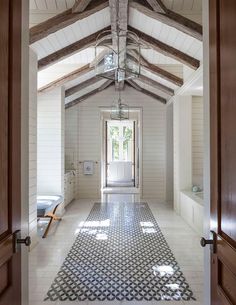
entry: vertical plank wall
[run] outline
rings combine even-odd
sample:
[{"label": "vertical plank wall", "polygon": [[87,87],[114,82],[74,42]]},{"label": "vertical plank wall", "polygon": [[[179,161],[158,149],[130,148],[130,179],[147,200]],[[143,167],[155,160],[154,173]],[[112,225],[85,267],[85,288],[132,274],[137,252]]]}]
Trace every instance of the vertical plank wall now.
[{"label": "vertical plank wall", "polygon": [[174,130],[174,208],[177,213],[180,213],[180,192],[183,190],[190,190],[192,186],[192,96],[175,96],[173,104],[173,116],[174,120],[173,124]]},{"label": "vertical plank wall", "polygon": [[167,104],[166,111],[166,201],[170,203],[173,203],[173,160],[174,162],[173,149],[173,105],[172,103],[168,105]]},{"label": "vertical plank wall", "polygon": [[204,151],[203,126],[204,128],[203,121],[203,98],[199,96],[193,96],[192,101],[192,183],[201,187],[202,189],[203,185],[203,165]]},{"label": "vertical plank wall", "polygon": [[[110,106],[115,99],[114,88],[111,87],[79,104],[70,109],[66,109],[66,121],[68,121],[66,128],[70,128],[70,131],[65,131],[67,136],[66,143],[66,159],[70,164],[69,160],[73,160],[73,149],[78,151],[74,155],[78,154],[78,159],[76,165],[79,172],[78,193],[78,198],[100,198],[101,180],[100,168],[101,152],[101,133],[100,106]],[[165,200],[166,196],[166,106],[157,101],[138,92],[130,88],[126,88],[122,95],[123,99],[131,106],[136,107],[142,107],[143,111],[143,166],[143,198],[157,198],[161,200]],[[93,176],[84,176],[82,170],[82,164],[79,164],[78,161],[83,161],[88,160],[98,161],[99,163],[95,165],[95,171]],[[69,138],[68,134],[71,134]]]},{"label": "vertical plank wall", "polygon": [[37,178],[37,191],[39,195],[52,195],[56,194],[60,195],[64,195],[64,121],[64,91],[60,88],[58,88],[48,92],[38,94],[38,130],[37,134],[38,138],[37,149],[37,169],[38,173]]},{"label": "vertical plank wall", "polygon": [[78,116],[78,112],[73,110],[75,109],[74,108],[70,108],[66,110],[65,115],[65,166],[67,170],[76,170],[76,178],[75,176],[76,182],[75,197],[78,198],[78,185],[79,181],[78,176],[78,164],[79,159],[78,154],[78,143],[79,145],[78,137],[79,129]]},{"label": "vertical plank wall", "polygon": [[199,96],[176,96],[173,104],[174,108],[174,205],[177,212],[179,212],[180,202],[179,204],[180,191],[185,190],[191,190],[193,184],[203,187],[203,112],[203,98]]},{"label": "vertical plank wall", "polygon": [[29,57],[29,234],[32,240],[31,248],[35,246],[37,242],[37,71],[38,69],[37,56],[30,48]]}]

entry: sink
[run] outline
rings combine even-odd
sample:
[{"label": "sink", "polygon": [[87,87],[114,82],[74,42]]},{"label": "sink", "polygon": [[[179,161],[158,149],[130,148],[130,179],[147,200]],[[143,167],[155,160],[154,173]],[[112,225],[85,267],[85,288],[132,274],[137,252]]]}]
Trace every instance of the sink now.
[{"label": "sink", "polygon": [[204,193],[202,192],[197,192],[195,193],[194,194],[194,195],[201,199],[204,199]]}]

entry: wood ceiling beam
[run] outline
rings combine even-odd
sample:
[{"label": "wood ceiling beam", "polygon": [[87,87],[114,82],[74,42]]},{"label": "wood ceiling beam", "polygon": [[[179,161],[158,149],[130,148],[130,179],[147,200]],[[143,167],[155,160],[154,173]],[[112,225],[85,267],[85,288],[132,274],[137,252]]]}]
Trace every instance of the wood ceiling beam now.
[{"label": "wood ceiling beam", "polygon": [[92,46],[94,46],[98,35],[102,33],[104,31],[110,30],[110,26],[107,27],[92,34],[86,37],[82,38],[82,39],[63,48],[43,58],[38,61],[38,69],[41,70],[46,68],[74,54]]},{"label": "wood ceiling beam", "polygon": [[70,88],[65,91],[65,96],[66,98],[72,95],[89,86],[93,85],[102,80],[101,78],[95,76],[93,77],[88,79]]},{"label": "wood ceiling beam", "polygon": [[138,35],[141,43],[147,46],[164,55],[172,58],[190,67],[191,68],[196,70],[200,65],[200,61],[182,52],[177,49],[166,44],[134,28],[130,26],[127,28],[131,31],[132,31]]},{"label": "wood ceiling beam", "polygon": [[157,100],[162,103],[165,104],[167,103],[167,100],[164,98],[156,94],[145,89],[141,87],[136,83],[132,80],[126,80],[126,83],[133,88],[138,91],[152,98]]},{"label": "wood ceiling beam", "polygon": [[[165,8],[163,12],[159,12],[154,9],[155,10],[151,9],[155,6],[148,7],[145,1],[146,0],[133,0],[130,2],[130,6],[135,9],[149,17],[150,17],[176,29],[184,33],[201,41],[203,40],[203,30],[201,25],[183,16]],[[147,0],[151,5],[151,2],[155,2],[158,0]],[[161,4],[159,3],[163,1],[159,1],[156,5]]]},{"label": "wood ceiling beam", "polygon": [[107,80],[103,85],[98,88],[91,91],[76,99],[66,104],[65,107],[67,109],[72,107],[83,101],[96,94],[104,90],[110,86],[112,85],[113,81],[114,80]]},{"label": "wood ceiling beam", "polygon": [[[111,27],[112,34],[113,48],[117,50],[117,38],[118,30],[120,35],[119,42],[119,48],[120,52],[122,50],[119,55],[119,64],[122,68],[125,65],[126,53],[127,36],[128,20],[128,0],[109,0],[110,11]],[[124,88],[124,81],[120,82],[116,84],[116,89],[123,90]]]},{"label": "wood ceiling beam", "polygon": [[[157,76],[158,76],[180,87],[183,85],[183,79],[161,68],[149,62],[142,56],[140,56],[140,59],[141,67]],[[133,61],[136,63],[138,63],[138,61],[139,55],[135,52],[131,50],[128,54],[128,57]]]},{"label": "wood ceiling beam", "polygon": [[146,0],[155,12],[162,13],[166,13],[167,10],[165,6],[161,0]]},{"label": "wood ceiling beam", "polygon": [[76,0],[75,3],[72,8],[72,12],[75,13],[80,13],[84,11],[91,1],[92,0]]},{"label": "wood ceiling beam", "polygon": [[44,86],[40,88],[39,88],[38,92],[41,93],[46,92],[58,87],[62,86],[66,83],[75,79],[95,69],[88,64],[86,65],[81,67],[62,77],[51,82]]},{"label": "wood ceiling beam", "polygon": [[94,1],[91,1],[91,2],[82,13],[73,13],[71,9],[65,11],[35,26],[30,29],[30,44],[34,43],[35,42],[48,36],[49,35],[66,27],[95,13],[107,7],[108,7],[108,0],[98,0]]},{"label": "wood ceiling beam", "polygon": [[142,81],[141,82],[153,87],[153,88],[157,89],[170,96],[174,96],[174,90],[154,80],[144,75],[140,74],[138,78],[136,79],[138,80]]},{"label": "wood ceiling beam", "polygon": [[85,100],[94,95],[98,93],[100,91],[97,89],[95,89],[83,95],[79,98],[77,98],[77,99],[70,102],[66,104],[65,105],[65,109],[71,108],[72,107]]}]

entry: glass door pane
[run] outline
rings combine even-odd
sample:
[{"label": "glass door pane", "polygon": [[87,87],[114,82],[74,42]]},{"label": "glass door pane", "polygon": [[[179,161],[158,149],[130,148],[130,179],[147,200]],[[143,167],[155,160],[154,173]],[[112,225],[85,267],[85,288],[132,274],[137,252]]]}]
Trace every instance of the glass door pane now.
[{"label": "glass door pane", "polygon": [[129,186],[134,186],[134,138],[133,121],[108,121],[107,128],[107,179],[108,185],[115,185],[117,182],[117,186],[125,185],[125,182]]},{"label": "glass door pane", "polygon": [[123,126],[123,142],[122,140],[123,148],[123,160],[126,161],[132,161],[132,147],[133,131],[131,127],[127,126]]},{"label": "glass door pane", "polygon": [[108,139],[109,143],[108,142],[110,149],[110,154],[108,154],[108,160],[111,161],[116,161],[120,160],[120,151],[119,134],[120,134],[119,130],[119,126],[109,126],[109,135]]}]

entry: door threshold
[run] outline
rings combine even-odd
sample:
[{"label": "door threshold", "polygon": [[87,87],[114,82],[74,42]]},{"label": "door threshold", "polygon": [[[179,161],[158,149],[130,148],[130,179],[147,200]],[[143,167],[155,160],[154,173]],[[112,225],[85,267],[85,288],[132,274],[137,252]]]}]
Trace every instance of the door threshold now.
[{"label": "door threshold", "polygon": [[102,193],[105,194],[138,194],[140,193],[140,189],[135,187],[106,187],[102,189]]}]

